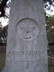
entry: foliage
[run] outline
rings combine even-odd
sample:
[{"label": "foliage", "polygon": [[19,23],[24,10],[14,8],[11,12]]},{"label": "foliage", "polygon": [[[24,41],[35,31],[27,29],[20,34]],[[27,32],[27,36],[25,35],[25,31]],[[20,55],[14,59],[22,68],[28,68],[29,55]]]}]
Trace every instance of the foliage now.
[{"label": "foliage", "polygon": [[52,17],[46,17],[46,25],[47,23],[46,27],[47,31],[48,42],[53,43],[54,41],[54,16],[50,16]]},{"label": "foliage", "polygon": [[[4,17],[5,16],[5,8],[7,8],[8,7],[9,8],[10,7],[10,0],[0,0],[0,12],[1,12],[0,17],[2,17],[3,16]],[[44,7],[45,7],[45,9],[47,9],[50,10],[52,4],[52,6],[54,6],[54,3],[53,4],[54,0],[43,0],[44,1]],[[47,3],[48,2],[48,4]],[[49,6],[48,5],[49,4]],[[54,11],[52,10],[52,11]],[[8,2],[9,1],[9,2]],[[7,2],[8,2],[8,3]]]},{"label": "foliage", "polygon": [[9,12],[6,12],[7,7],[9,10],[10,6],[11,0],[0,0],[0,17],[5,17],[9,18],[9,14],[6,14]]},{"label": "foliage", "polygon": [[54,16],[49,16],[51,17],[45,17],[48,19],[46,21],[47,25],[51,27],[52,26],[54,26]]},{"label": "foliage", "polygon": [[8,25],[6,26],[5,27],[1,29],[0,34],[0,43],[6,43],[7,41],[7,33]]},{"label": "foliage", "polygon": [[0,4],[0,17],[4,16],[5,14],[5,12],[4,7],[6,6],[6,2],[9,0],[2,0]]},{"label": "foliage", "polygon": [[54,43],[54,29],[50,28],[48,32],[47,31],[48,42],[50,43]]},{"label": "foliage", "polygon": [[54,0],[44,0],[44,7],[45,15],[48,16],[53,15],[54,13]]}]

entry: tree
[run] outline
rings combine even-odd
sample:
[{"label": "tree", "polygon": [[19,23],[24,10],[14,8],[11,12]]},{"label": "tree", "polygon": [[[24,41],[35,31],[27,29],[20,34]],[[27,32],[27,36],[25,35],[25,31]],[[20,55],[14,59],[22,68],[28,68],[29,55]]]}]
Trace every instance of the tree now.
[{"label": "tree", "polygon": [[52,28],[51,27],[47,33],[48,41],[50,43],[54,43],[54,29]]},{"label": "tree", "polygon": [[1,29],[0,34],[0,43],[7,43],[7,33],[8,25],[2,28],[0,28]]},{"label": "tree", "polygon": [[5,12],[4,7],[5,7],[8,0],[2,0],[0,6],[0,17],[4,16],[5,14]]},{"label": "tree", "polygon": [[52,9],[54,6],[54,0],[44,0],[44,5],[45,15],[46,13],[46,16],[48,11],[48,15],[49,15],[54,12],[54,9]]},{"label": "tree", "polygon": [[2,34],[3,42],[6,43],[7,43],[7,33],[8,25],[4,27],[3,26]]},{"label": "tree", "polygon": [[[10,1],[8,0],[1,0],[0,7],[0,17],[5,16],[5,9],[3,8],[7,7],[7,1]],[[50,10],[52,4],[53,7],[54,6],[54,2],[53,4],[54,0],[43,0],[44,2],[45,8],[49,10]],[[47,1],[49,4],[49,8],[47,3]]]},{"label": "tree", "polygon": [[49,16],[51,17],[46,17],[46,25],[47,23],[46,27],[47,31],[48,42],[50,43],[54,43],[54,16]]}]

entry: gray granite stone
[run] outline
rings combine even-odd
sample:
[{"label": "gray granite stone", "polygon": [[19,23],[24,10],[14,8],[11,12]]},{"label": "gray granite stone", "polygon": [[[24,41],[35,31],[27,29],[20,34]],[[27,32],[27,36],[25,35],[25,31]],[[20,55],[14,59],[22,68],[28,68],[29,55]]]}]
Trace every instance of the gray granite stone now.
[{"label": "gray granite stone", "polygon": [[8,36],[7,44],[6,55],[6,64],[4,69],[3,72],[48,72],[48,65],[47,50],[47,40],[46,36],[45,21],[44,14],[43,5],[43,1],[41,0],[12,0],[11,8],[10,23],[9,21]]}]

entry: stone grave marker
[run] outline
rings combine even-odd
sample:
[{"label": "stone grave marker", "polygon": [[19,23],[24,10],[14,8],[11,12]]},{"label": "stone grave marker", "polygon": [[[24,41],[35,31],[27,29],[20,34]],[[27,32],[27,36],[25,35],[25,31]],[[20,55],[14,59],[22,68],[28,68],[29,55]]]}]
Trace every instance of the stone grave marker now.
[{"label": "stone grave marker", "polygon": [[47,53],[47,40],[46,36],[45,21],[44,14],[43,5],[43,1],[41,0],[12,0],[11,7],[11,12],[9,25],[8,32],[7,48],[6,51],[6,62],[5,67],[3,71],[4,72],[48,72],[48,68]]}]

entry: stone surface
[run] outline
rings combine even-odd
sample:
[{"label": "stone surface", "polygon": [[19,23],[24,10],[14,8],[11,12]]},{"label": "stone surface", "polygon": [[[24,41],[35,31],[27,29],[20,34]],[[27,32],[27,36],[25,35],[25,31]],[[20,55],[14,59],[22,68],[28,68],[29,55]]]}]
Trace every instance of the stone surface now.
[{"label": "stone surface", "polygon": [[41,0],[13,0],[11,5],[11,9],[10,22],[8,30],[8,38],[7,43],[6,58],[6,64],[4,69],[3,72],[48,72],[48,68],[47,55],[47,40],[46,36],[45,21],[43,7],[43,1]]},{"label": "stone surface", "polygon": [[37,24],[33,19],[29,18],[25,18],[21,20],[17,23],[17,37],[19,35],[20,38],[24,40],[31,40],[35,38],[38,34],[38,25]]}]

